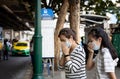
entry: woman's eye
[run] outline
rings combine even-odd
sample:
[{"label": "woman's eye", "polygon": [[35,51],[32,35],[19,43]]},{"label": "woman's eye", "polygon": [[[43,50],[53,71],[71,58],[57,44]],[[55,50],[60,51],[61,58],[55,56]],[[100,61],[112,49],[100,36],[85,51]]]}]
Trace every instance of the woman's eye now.
[{"label": "woman's eye", "polygon": [[61,42],[65,42],[65,40],[61,40]]},{"label": "woman's eye", "polygon": [[91,40],[87,41],[90,42],[94,42]]}]

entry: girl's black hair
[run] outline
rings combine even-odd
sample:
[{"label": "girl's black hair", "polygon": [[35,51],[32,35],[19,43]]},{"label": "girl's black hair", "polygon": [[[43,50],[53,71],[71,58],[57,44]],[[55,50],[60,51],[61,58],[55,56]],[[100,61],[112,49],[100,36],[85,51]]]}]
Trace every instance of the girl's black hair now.
[{"label": "girl's black hair", "polygon": [[64,35],[65,37],[69,39],[72,35],[74,41],[76,41],[76,32],[72,29],[68,28],[64,28],[60,30],[58,37],[60,37],[60,35]]},{"label": "girl's black hair", "polygon": [[109,38],[107,33],[104,31],[105,30],[99,27],[97,27],[93,29],[88,33],[88,35],[92,35],[95,39],[98,39],[100,36],[102,39],[101,47],[102,46],[108,48],[113,59],[117,58],[118,56],[115,49],[112,44]]}]

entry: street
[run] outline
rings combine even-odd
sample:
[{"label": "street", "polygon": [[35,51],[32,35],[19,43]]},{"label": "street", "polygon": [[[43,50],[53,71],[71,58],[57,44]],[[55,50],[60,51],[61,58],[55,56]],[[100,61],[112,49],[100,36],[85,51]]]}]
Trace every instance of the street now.
[{"label": "street", "polygon": [[0,79],[23,79],[25,75],[25,73],[27,69],[28,65],[31,65],[29,64],[30,62],[30,57],[16,56],[18,57],[14,56],[10,56],[9,59],[10,60],[0,60]]}]

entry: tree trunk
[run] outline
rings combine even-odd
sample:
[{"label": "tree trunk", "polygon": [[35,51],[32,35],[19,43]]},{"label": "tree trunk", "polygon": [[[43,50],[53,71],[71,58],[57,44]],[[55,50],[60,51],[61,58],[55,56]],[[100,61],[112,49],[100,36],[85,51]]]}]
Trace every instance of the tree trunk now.
[{"label": "tree trunk", "polygon": [[70,21],[70,28],[71,28],[75,31],[77,35],[76,34],[77,43],[81,42],[80,41],[80,0],[69,0],[70,8],[70,19],[69,17]]},{"label": "tree trunk", "polygon": [[57,70],[58,62],[60,55],[60,42],[58,37],[59,31],[63,28],[65,20],[65,19],[69,5],[68,0],[64,0],[63,4],[60,10],[57,22],[54,34],[54,38],[55,42],[54,40],[55,48],[55,70]]}]

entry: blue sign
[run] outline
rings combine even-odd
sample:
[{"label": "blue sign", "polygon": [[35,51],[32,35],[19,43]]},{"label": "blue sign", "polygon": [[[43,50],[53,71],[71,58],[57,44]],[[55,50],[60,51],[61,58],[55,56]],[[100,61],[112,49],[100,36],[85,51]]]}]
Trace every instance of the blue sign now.
[{"label": "blue sign", "polygon": [[41,11],[41,18],[44,19],[53,19],[54,17],[53,10],[51,9],[42,8]]}]

